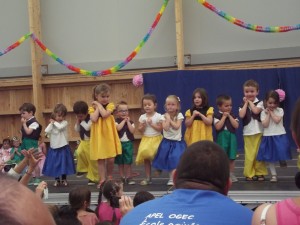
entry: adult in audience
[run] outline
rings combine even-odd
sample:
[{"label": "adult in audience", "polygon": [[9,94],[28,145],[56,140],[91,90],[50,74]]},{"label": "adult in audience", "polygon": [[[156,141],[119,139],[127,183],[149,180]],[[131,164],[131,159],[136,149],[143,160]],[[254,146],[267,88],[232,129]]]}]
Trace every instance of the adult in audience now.
[{"label": "adult in audience", "polygon": [[0,224],[21,225],[56,225],[49,211],[40,198],[25,186],[10,177],[0,173],[0,202],[2,202],[0,209]]},{"label": "adult in audience", "polygon": [[173,175],[175,190],[170,194],[144,203],[134,208],[123,217],[120,224],[122,225],[145,224],[188,224],[235,225],[239,224],[250,225],[253,214],[251,210],[235,202],[226,196],[231,185],[231,181],[229,177],[229,159],[219,145],[210,141],[200,141],[189,146],[182,156],[176,170]]},{"label": "adult in audience", "polygon": [[[277,204],[263,204],[256,209],[253,216],[252,225],[279,225],[283,224],[294,225],[298,225],[300,220],[300,197],[293,198],[289,198],[276,203]],[[300,140],[300,99],[299,97],[296,103],[292,114],[291,127],[292,135],[297,147],[299,152]],[[300,190],[300,172],[298,172],[295,177],[295,183]],[[300,158],[298,158],[298,166],[299,164]]]}]

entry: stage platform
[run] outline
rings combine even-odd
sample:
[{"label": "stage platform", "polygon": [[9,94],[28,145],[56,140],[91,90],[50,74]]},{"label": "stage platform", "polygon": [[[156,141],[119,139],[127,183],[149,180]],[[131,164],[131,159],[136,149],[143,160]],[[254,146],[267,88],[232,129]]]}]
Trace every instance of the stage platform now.
[{"label": "stage platform", "polygon": [[[240,154],[236,161],[236,166],[235,173],[239,180],[239,181],[233,184],[229,192],[229,197],[239,203],[244,204],[251,208],[255,208],[259,204],[266,202],[275,202],[289,197],[300,196],[300,192],[295,185],[294,176],[298,170],[297,165],[297,154],[295,153],[292,160],[287,161],[287,167],[283,168],[277,163],[276,168],[278,175],[278,183],[273,183],[269,182],[270,176],[266,176],[266,181],[245,181],[243,175],[244,155]],[[145,186],[139,185],[139,182],[144,179],[144,166],[137,166],[133,165],[134,180],[136,181],[136,185],[124,185],[124,195],[134,196],[137,191],[146,190],[152,193],[156,197],[160,197],[169,193],[173,190],[172,187],[166,185],[168,180],[168,174],[163,172],[160,177],[152,177],[152,184]],[[52,185],[54,181],[53,178],[47,177],[43,177],[43,180],[47,181],[49,189],[49,198],[43,201],[48,204],[52,204],[63,205],[68,204],[68,194],[71,189],[77,186],[87,186],[88,181],[85,177],[78,178],[74,175],[68,177],[69,186],[65,187],[53,187]],[[88,186],[92,193],[92,205],[97,204],[98,194],[98,190],[95,185],[93,186]],[[119,180],[119,176],[117,172],[117,166],[115,166],[114,178]],[[29,186],[29,188],[34,189],[34,186]]]}]

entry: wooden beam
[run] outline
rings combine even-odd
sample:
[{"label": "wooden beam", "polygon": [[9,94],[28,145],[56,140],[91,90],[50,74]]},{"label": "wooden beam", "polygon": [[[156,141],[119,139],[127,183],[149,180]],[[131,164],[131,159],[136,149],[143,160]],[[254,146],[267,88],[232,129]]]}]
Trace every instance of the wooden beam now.
[{"label": "wooden beam", "polygon": [[178,70],[182,70],[185,69],[184,56],[184,46],[183,23],[182,4],[182,0],[175,0],[175,15],[176,33],[176,38],[177,56],[177,62]]},{"label": "wooden beam", "polygon": [[[32,39],[31,38],[31,42],[32,76],[32,84],[33,92],[32,90],[33,96],[33,103],[36,107],[36,113],[35,115],[37,119],[40,123],[44,123],[41,121],[44,121],[42,113],[44,106],[43,91],[41,82],[42,78],[41,70],[42,58],[42,52],[40,48],[36,45]],[[31,33],[34,33],[41,41],[41,35],[40,4],[40,0],[28,0],[29,23],[29,28]],[[44,124],[41,125],[44,127]]]}]

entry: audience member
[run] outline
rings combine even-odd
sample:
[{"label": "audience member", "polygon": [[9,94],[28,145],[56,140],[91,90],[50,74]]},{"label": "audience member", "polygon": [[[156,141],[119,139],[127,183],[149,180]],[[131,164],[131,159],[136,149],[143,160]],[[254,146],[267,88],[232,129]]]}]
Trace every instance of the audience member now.
[{"label": "audience member", "polygon": [[0,202],[2,203],[0,209],[0,224],[21,225],[56,225],[50,213],[47,208],[43,203],[33,192],[23,185],[8,176],[0,174]]},{"label": "audience member", "polygon": [[94,225],[98,222],[98,218],[94,212],[88,212],[87,209],[90,205],[91,197],[91,191],[86,187],[78,187],[73,189],[72,189],[69,194],[69,201],[71,208],[77,211],[77,218],[81,221],[82,225]]},{"label": "audience member", "polygon": [[[263,204],[256,209],[253,216],[252,225],[279,225],[283,224],[294,225],[298,225],[300,220],[300,197],[296,197],[294,198],[290,198],[280,201],[275,204],[269,204],[267,203]],[[298,149],[300,145],[300,98],[298,98],[292,114],[291,127],[292,135]],[[300,172],[298,172],[295,177],[295,183],[300,190]]]},{"label": "audience member", "polygon": [[77,219],[77,214],[76,210],[72,209],[70,206],[66,205],[65,206],[61,206],[58,211],[55,217],[54,217],[56,224],[57,225],[82,225],[82,224],[78,218]]},{"label": "audience member", "polygon": [[133,206],[136,207],[136,206],[141,204],[147,201],[152,200],[155,198],[154,195],[147,191],[138,191],[135,195],[133,199]]},{"label": "audience member", "polygon": [[210,141],[199,141],[189,146],[182,156],[173,176],[174,184],[176,189],[170,194],[144,203],[134,208],[123,217],[120,224],[122,225],[145,224],[188,224],[235,225],[239,224],[250,225],[253,214],[251,210],[235,202],[226,196],[231,185],[231,181],[229,177],[229,159],[219,145]]}]

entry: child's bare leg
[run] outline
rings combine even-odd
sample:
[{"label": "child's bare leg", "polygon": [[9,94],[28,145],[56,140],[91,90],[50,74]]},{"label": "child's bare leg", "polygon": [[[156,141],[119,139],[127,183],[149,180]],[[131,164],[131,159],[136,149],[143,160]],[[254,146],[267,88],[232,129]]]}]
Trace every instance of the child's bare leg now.
[{"label": "child's bare leg", "polygon": [[129,164],[124,164],[124,168],[125,176],[126,178],[130,178],[131,176],[131,165]]},{"label": "child's bare leg", "polygon": [[145,174],[147,179],[150,179],[151,177],[151,164],[150,160],[145,160],[147,159],[144,160]]},{"label": "child's bare leg", "polygon": [[125,165],[121,164],[118,165],[119,174],[121,178],[124,178],[124,170],[126,175]]},{"label": "child's bare leg", "polygon": [[98,171],[100,179],[100,183],[99,181],[100,184],[105,181],[105,176],[106,178],[105,173],[105,160],[103,159],[99,159],[97,160],[98,164]]},{"label": "child's bare leg", "polygon": [[107,175],[108,179],[112,179],[112,177],[114,166],[114,159],[116,158],[110,158],[106,159],[106,165]]}]

